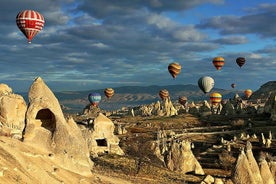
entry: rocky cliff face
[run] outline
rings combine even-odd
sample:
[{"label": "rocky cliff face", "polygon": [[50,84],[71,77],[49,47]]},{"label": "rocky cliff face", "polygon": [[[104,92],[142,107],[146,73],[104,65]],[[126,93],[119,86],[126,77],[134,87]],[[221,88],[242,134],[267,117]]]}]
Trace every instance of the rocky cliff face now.
[{"label": "rocky cliff face", "polygon": [[264,100],[267,99],[267,98],[271,92],[276,92],[276,81],[270,81],[262,85],[259,89],[254,92],[253,93],[251,97],[249,98],[256,100],[256,99],[260,99]]}]

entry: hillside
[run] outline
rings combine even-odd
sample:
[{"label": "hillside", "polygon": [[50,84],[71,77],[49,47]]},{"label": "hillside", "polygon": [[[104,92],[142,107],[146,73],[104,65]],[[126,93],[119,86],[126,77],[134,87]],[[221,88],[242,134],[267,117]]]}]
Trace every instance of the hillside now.
[{"label": "hillside", "polygon": [[276,91],[276,81],[270,81],[264,84],[256,91],[252,94],[251,99],[256,99],[258,98],[262,99],[266,99],[269,95],[269,93],[274,92]]},{"label": "hillside", "polygon": [[[63,106],[70,108],[66,111],[73,112],[81,112],[84,107],[89,103],[87,99],[87,95],[92,92],[96,92],[102,94],[102,99],[99,105],[101,109],[110,110],[120,109],[121,107],[128,106],[135,106],[145,104],[149,104],[157,101],[161,99],[158,94],[161,89],[166,89],[169,91],[170,95],[172,101],[177,101],[180,96],[186,96],[188,99],[188,101],[194,101],[209,100],[209,94],[204,94],[197,85],[188,85],[180,85],[158,86],[145,86],[147,87],[139,86],[127,86],[114,88],[115,94],[111,99],[107,99],[104,95],[104,89],[93,90],[89,91],[74,91],[56,92],[55,94]],[[218,92],[222,94],[225,99],[232,98],[235,94],[237,92],[242,95],[242,91],[227,90],[215,88],[212,91]]]}]

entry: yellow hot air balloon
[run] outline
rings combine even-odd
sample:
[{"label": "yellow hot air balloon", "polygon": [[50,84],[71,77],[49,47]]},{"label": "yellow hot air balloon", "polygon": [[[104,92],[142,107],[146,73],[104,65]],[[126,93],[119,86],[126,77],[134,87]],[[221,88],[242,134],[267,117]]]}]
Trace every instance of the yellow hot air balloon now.
[{"label": "yellow hot air balloon", "polygon": [[212,105],[216,106],[220,103],[222,99],[222,95],[220,93],[214,92],[215,93],[211,93],[210,96],[210,101]]},{"label": "yellow hot air balloon", "polygon": [[168,98],[169,96],[169,92],[165,89],[163,89],[159,91],[159,95],[162,100],[164,100]]},{"label": "yellow hot air balloon", "polygon": [[110,88],[106,88],[104,92],[106,97],[109,99],[114,95],[114,89]]},{"label": "yellow hot air balloon", "polygon": [[174,79],[175,79],[177,75],[181,72],[181,65],[178,63],[175,62],[168,65],[168,70],[170,74],[171,74]]},{"label": "yellow hot air balloon", "polygon": [[247,89],[244,91],[244,95],[247,97],[245,98],[249,98],[252,94],[254,92],[250,89]]},{"label": "yellow hot air balloon", "polygon": [[216,57],[213,59],[213,65],[217,68],[215,69],[220,70],[224,65],[224,58],[220,56]]}]

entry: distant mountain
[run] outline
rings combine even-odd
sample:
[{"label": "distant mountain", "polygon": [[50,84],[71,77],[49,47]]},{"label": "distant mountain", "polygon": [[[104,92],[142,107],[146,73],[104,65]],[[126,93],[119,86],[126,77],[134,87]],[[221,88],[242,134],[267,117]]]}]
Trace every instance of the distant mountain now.
[{"label": "distant mountain", "polygon": [[[200,90],[198,86],[189,84],[187,85],[179,85],[157,86],[156,85],[150,86],[126,86],[114,88],[115,94],[111,99],[107,99],[104,94],[104,89],[95,90],[87,91],[73,91],[59,92],[55,92],[56,97],[57,97],[62,105],[69,107],[71,112],[81,112],[86,105],[89,104],[87,97],[89,93],[94,92],[100,93],[102,95],[102,99],[99,106],[100,108],[108,110],[113,110],[118,109],[124,106],[134,106],[153,103],[161,99],[158,94],[161,89],[167,89],[169,92],[172,101],[176,101],[181,96],[186,96],[188,99],[188,101],[194,101],[209,100],[209,94],[205,94]],[[215,88],[210,92],[218,92],[222,94],[224,99],[232,98],[236,93],[242,94],[242,91],[227,90]]]},{"label": "distant mountain", "polygon": [[[186,96],[190,102],[195,101],[209,100],[209,93],[205,94],[201,91],[197,85],[187,84],[189,85],[177,85],[159,86],[155,85],[149,86],[126,86],[114,88],[115,94],[111,99],[107,99],[104,94],[104,89],[81,91],[74,91],[54,92],[60,103],[61,104],[66,107],[65,110],[67,112],[81,112],[85,106],[89,104],[89,102],[87,98],[89,93],[94,92],[100,93],[102,95],[102,99],[99,105],[100,109],[110,110],[114,110],[119,109],[123,107],[135,106],[152,103],[161,100],[158,93],[162,89],[167,89],[169,92],[172,101],[177,101],[180,96]],[[266,99],[271,91],[276,91],[276,81],[269,81],[261,86],[260,88],[253,93],[250,99],[254,100],[258,99]],[[213,88],[211,92],[217,92],[221,93],[224,99],[228,99],[232,98],[237,92],[241,98],[244,96],[243,91],[231,90],[226,90],[217,88]],[[22,93],[22,95],[27,102],[27,93]]]}]

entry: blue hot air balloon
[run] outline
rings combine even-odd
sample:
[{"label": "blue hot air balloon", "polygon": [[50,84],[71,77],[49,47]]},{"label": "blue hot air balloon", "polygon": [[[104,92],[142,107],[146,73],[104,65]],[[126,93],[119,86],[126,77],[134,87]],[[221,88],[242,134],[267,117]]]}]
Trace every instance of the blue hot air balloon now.
[{"label": "blue hot air balloon", "polygon": [[101,100],[101,95],[98,93],[91,93],[88,95],[88,99],[91,104],[96,107],[98,106],[98,105]]}]

